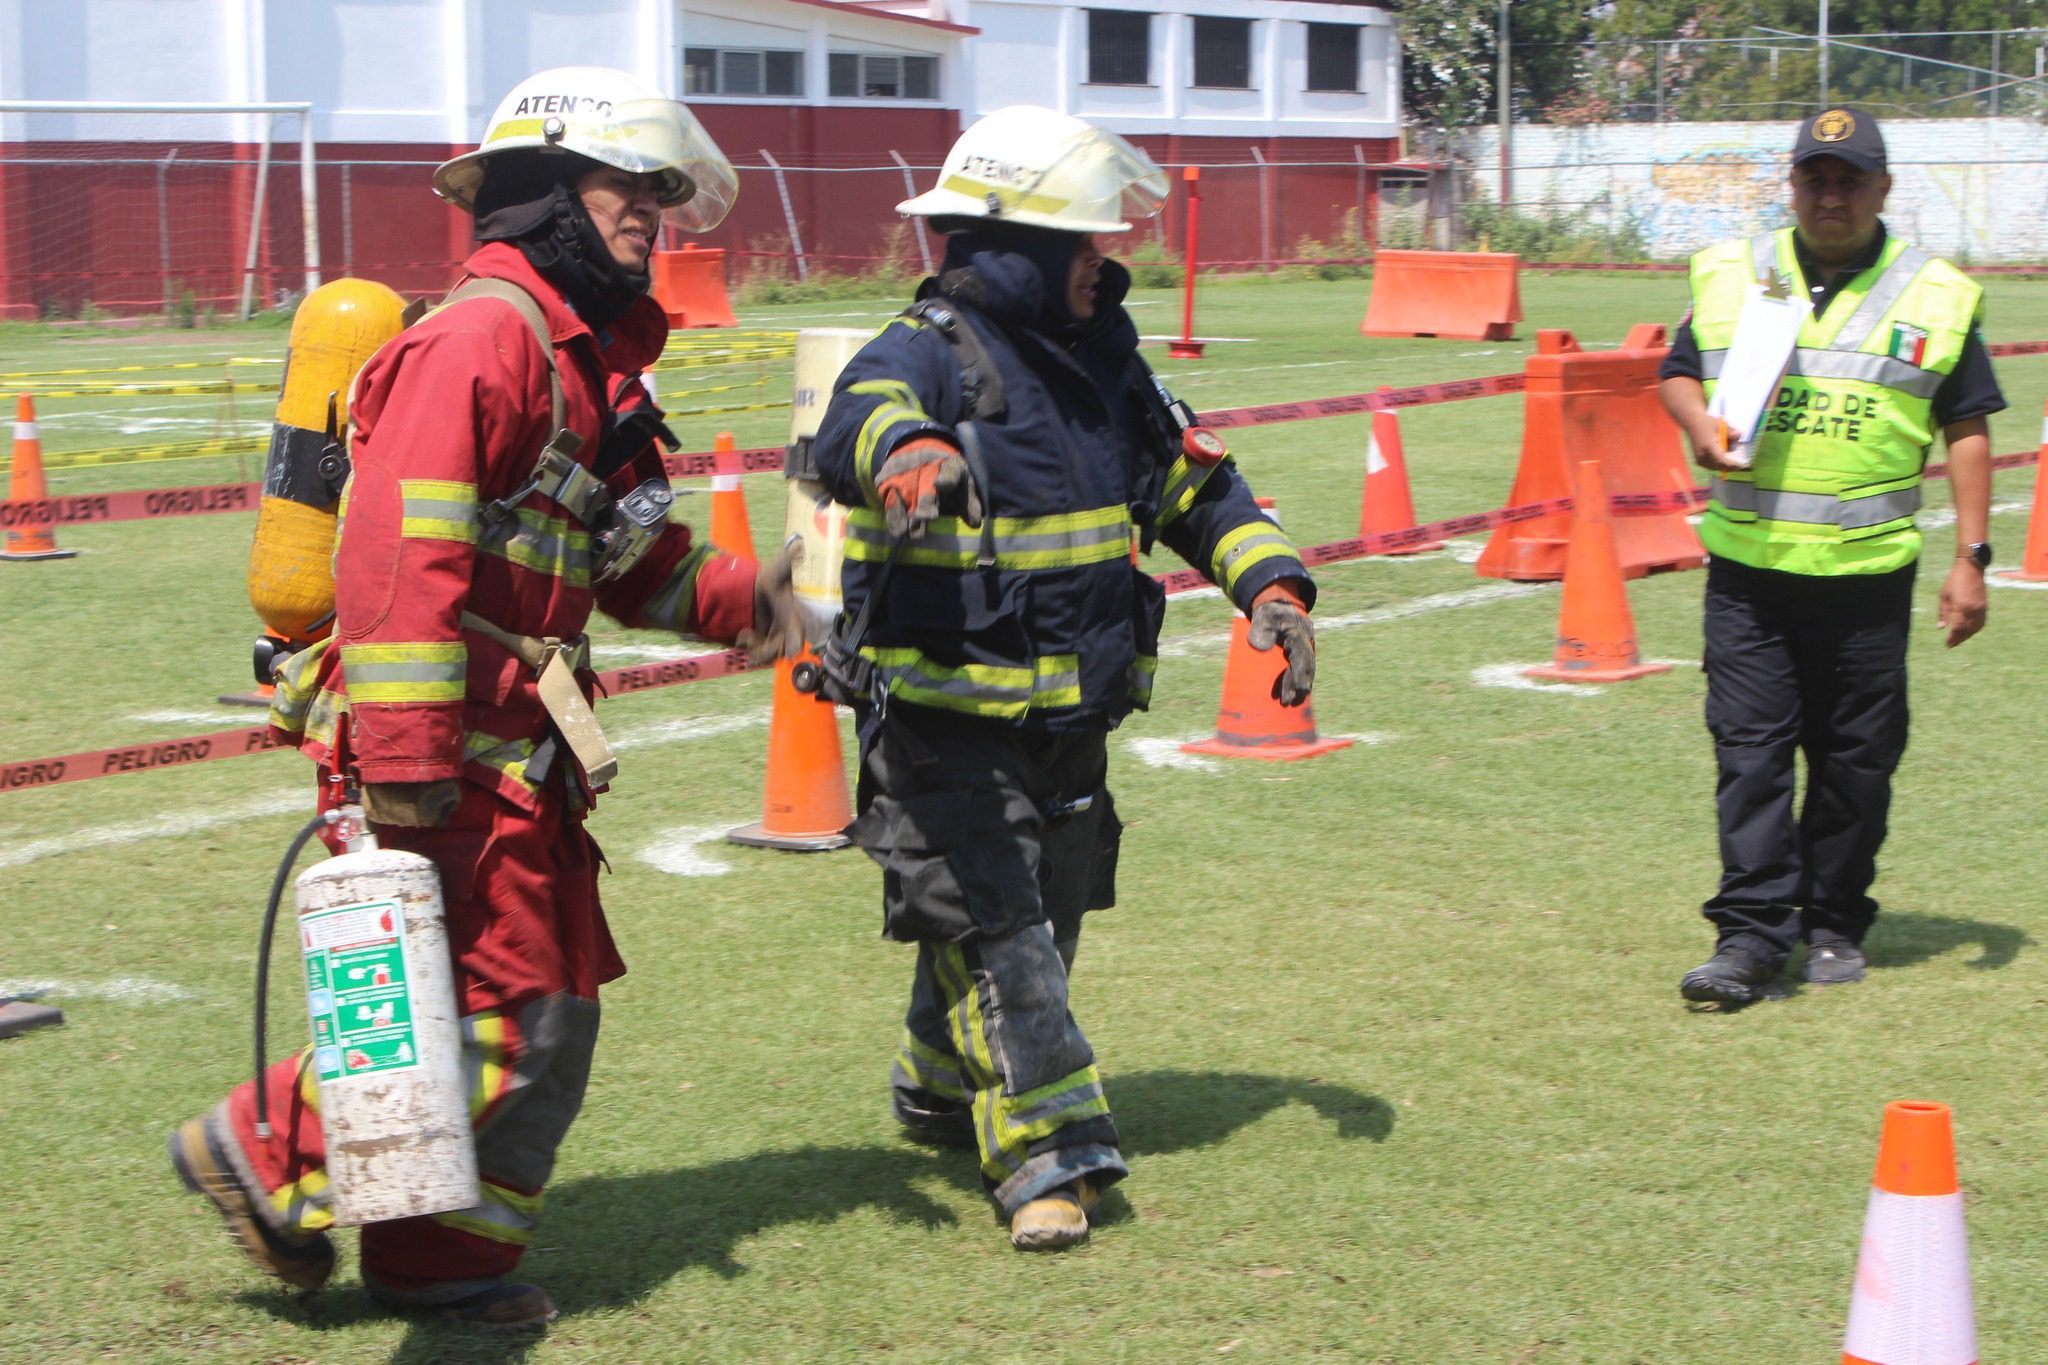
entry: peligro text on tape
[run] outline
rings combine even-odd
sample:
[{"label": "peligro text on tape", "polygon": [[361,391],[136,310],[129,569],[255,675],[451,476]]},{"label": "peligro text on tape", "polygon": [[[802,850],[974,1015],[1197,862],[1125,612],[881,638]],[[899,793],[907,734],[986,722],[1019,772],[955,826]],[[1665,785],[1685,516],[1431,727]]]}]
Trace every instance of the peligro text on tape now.
[{"label": "peligro text on tape", "polygon": [[0,764],[0,792],[30,789],[130,772],[139,772],[240,756],[283,747],[266,726],[224,730],[180,739],[165,740],[14,763]]},{"label": "peligro text on tape", "polygon": [[245,483],[79,495],[30,501],[24,500],[0,502],[0,529],[139,520],[255,510],[259,503],[261,484]]}]

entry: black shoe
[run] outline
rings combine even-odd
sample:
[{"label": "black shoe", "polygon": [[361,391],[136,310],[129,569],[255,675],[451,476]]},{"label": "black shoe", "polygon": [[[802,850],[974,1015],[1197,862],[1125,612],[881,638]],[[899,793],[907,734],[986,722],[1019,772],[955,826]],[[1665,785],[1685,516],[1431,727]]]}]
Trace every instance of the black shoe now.
[{"label": "black shoe", "polygon": [[1745,1004],[1764,998],[1767,986],[1778,976],[1781,964],[1760,958],[1740,946],[1722,945],[1710,960],[1686,973],[1680,984],[1681,995],[1688,1001],[1708,1003]]},{"label": "black shoe", "polygon": [[1820,931],[1812,935],[1802,973],[1804,981],[1817,985],[1847,984],[1861,981],[1866,975],[1866,958],[1859,945],[1845,937],[1828,931]]}]

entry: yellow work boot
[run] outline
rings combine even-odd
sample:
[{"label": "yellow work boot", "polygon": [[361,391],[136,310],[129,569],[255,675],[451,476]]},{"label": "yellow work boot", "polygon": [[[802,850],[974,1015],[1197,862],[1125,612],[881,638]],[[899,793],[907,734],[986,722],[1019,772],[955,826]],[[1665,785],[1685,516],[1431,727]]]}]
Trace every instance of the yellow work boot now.
[{"label": "yellow work boot", "polygon": [[1097,1206],[1099,1195],[1092,1183],[1084,1178],[1057,1188],[1020,1206],[1010,1217],[1010,1237],[1013,1247],[1026,1250],[1058,1250],[1075,1244],[1088,1237],[1089,1217]]}]

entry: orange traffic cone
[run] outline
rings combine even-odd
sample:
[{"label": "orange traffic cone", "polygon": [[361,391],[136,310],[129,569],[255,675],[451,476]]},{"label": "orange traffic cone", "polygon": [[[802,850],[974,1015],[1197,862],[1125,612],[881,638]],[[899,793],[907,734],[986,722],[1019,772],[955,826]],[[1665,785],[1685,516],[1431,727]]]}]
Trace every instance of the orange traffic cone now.
[{"label": "orange traffic cone", "polygon": [[1617,682],[1669,671],[1669,663],[1643,663],[1609,521],[1607,500],[1597,460],[1580,461],[1566,558],[1564,581],[1553,664],[1522,670],[1527,677],[1570,682]]},{"label": "orange traffic cone", "polygon": [[2033,495],[2033,503],[2022,566],[2016,570],[2001,570],[1995,577],[2016,581],[2031,582],[2048,581],[2048,411],[2044,411],[2043,431]]},{"label": "orange traffic cone", "polygon": [[1248,641],[1249,621],[1242,614],[1236,618],[1225,673],[1215,735],[1212,739],[1181,744],[1182,752],[1211,756],[1287,761],[1308,758],[1353,745],[1350,738],[1321,739],[1318,734],[1311,701],[1296,707],[1283,707],[1273,693],[1286,661],[1278,646],[1268,651],[1253,650]]},{"label": "orange traffic cone", "polygon": [[[47,498],[38,430],[31,395],[21,394],[18,400],[7,501],[40,501]],[[4,560],[40,560],[72,557],[77,552],[58,548],[52,525],[40,524],[26,529],[8,529],[0,556]]]},{"label": "orange traffic cone", "polygon": [[[755,558],[753,540],[744,496],[738,474],[721,474],[713,475],[707,535],[713,546],[726,553],[747,558]],[[731,432],[718,432],[714,439],[714,450],[719,453],[732,453],[737,447]]]},{"label": "orange traffic cone", "polygon": [[[1373,412],[1360,517],[1360,536],[1380,535],[1407,529],[1416,525],[1398,417],[1391,409]],[[1419,540],[1413,544],[1375,553],[1401,555],[1444,549],[1445,542],[1438,540]]]},{"label": "orange traffic cone", "polygon": [[832,704],[797,691],[791,679],[795,660],[783,659],[776,664],[762,821],[728,831],[729,843],[793,851],[824,851],[847,846],[852,841],[842,832],[853,819],[841,752],[836,709]]},{"label": "orange traffic cone", "polygon": [[1974,1365],[1978,1359],[1962,1199],[1958,1184],[1949,1106],[1929,1101],[1896,1101],[1886,1105],[1879,1151],[1856,1269],[1844,1346],[1843,1365]]}]

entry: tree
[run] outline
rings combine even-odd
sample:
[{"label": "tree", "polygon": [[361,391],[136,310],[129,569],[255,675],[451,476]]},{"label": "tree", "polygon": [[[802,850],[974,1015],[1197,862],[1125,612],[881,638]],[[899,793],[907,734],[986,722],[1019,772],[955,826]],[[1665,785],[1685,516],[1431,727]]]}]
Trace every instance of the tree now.
[{"label": "tree", "polygon": [[[1497,119],[1497,92],[1499,0],[1396,0],[1404,62],[1404,99],[1410,115],[1445,132]],[[1582,46],[1592,28],[1585,0],[1512,0],[1510,20],[1511,93],[1519,116],[1543,109],[1569,89],[1577,78]]]}]

